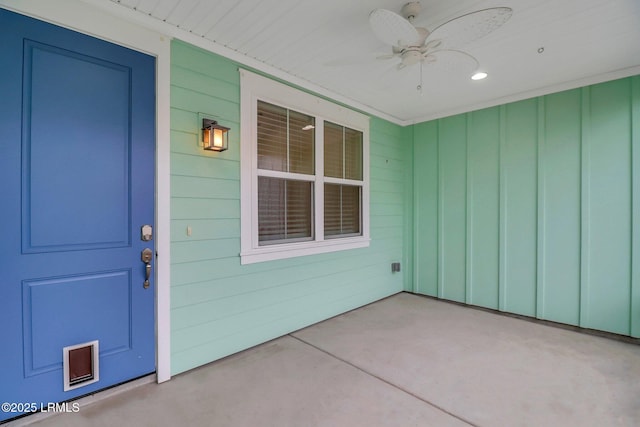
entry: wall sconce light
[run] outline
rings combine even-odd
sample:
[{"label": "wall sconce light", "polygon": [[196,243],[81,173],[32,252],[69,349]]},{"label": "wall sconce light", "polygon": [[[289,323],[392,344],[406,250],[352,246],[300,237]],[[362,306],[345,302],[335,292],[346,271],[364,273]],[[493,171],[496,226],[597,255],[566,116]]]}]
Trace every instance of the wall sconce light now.
[{"label": "wall sconce light", "polygon": [[221,152],[228,149],[228,134],[229,128],[218,125],[218,122],[214,120],[204,118],[202,126],[202,137],[203,147],[205,150]]}]

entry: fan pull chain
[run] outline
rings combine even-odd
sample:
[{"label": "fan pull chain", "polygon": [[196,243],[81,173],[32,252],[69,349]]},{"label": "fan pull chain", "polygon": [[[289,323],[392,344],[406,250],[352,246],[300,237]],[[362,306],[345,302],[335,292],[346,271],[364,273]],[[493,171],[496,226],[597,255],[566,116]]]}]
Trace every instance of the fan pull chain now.
[{"label": "fan pull chain", "polygon": [[417,86],[417,90],[420,96],[424,95],[423,94],[423,90],[422,86],[423,82],[423,69],[422,71],[423,65],[423,60],[421,60],[420,63],[420,72],[419,85]]}]

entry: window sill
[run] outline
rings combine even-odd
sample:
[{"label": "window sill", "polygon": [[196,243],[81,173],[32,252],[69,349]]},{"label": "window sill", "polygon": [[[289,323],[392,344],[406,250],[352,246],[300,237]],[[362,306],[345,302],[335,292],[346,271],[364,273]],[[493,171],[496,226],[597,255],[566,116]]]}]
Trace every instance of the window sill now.
[{"label": "window sill", "polygon": [[370,239],[360,236],[359,237],[343,238],[320,241],[303,242],[286,244],[282,244],[253,248],[240,254],[242,265],[288,258],[325,253],[367,247],[370,245]]}]

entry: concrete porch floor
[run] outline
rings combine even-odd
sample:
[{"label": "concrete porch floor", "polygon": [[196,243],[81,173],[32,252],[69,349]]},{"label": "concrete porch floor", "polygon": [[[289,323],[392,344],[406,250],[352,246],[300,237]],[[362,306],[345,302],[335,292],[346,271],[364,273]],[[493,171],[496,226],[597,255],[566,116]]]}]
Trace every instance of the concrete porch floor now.
[{"label": "concrete porch floor", "polygon": [[571,331],[409,294],[402,293],[180,375],[161,385],[147,384],[81,407],[78,413],[58,414],[39,420],[31,416],[19,421],[39,427],[58,426],[431,426],[640,426],[640,345]]}]

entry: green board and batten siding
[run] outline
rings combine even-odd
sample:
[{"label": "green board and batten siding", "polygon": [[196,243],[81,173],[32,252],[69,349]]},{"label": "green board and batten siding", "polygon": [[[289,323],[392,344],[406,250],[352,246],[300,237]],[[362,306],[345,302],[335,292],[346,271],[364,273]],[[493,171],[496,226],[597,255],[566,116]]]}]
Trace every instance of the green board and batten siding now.
[{"label": "green board and batten siding", "polygon": [[[247,265],[240,265],[240,113],[239,102],[240,96],[238,64],[180,41],[174,41],[172,45],[171,98],[171,344],[172,375],[220,358],[411,287],[411,224],[412,175],[412,131],[376,118],[371,118],[370,197],[371,244],[369,248]],[[222,153],[205,153],[198,144],[199,112],[218,117],[221,124],[230,127],[230,149]],[[403,261],[403,273],[391,273],[390,263]],[[187,227],[191,227],[191,237],[186,234]]]},{"label": "green board and batten siding", "polygon": [[419,293],[563,323],[640,337],[640,78],[637,76],[414,125],[415,292]]}]

